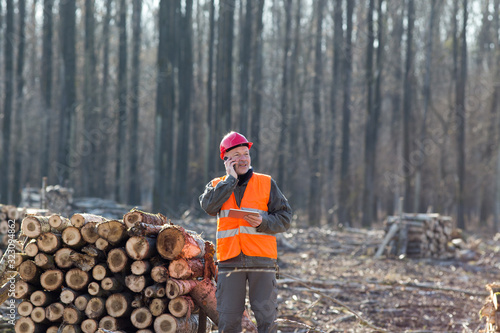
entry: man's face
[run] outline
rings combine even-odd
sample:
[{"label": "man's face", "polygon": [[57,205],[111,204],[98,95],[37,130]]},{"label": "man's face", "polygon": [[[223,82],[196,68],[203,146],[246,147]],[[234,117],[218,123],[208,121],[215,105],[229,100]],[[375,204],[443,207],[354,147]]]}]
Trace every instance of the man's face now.
[{"label": "man's face", "polygon": [[249,152],[249,148],[245,146],[241,146],[230,150],[229,152],[226,152],[224,156],[226,156],[233,161],[237,162],[234,164],[236,173],[240,175],[247,173],[251,165],[251,160]]}]

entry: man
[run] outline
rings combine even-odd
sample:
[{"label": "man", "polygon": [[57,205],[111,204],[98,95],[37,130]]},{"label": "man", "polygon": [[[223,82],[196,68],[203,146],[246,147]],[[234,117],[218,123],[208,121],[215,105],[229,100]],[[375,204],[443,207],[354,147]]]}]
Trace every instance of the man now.
[{"label": "man", "polygon": [[[216,252],[218,264],[217,285],[217,309],[219,313],[219,331],[225,333],[242,332],[241,323],[246,294],[246,283],[248,282],[250,303],[256,319],[259,333],[276,332],[275,320],[277,313],[277,284],[276,279],[277,255],[276,234],[284,232],[289,229],[292,213],[288,201],[270,176],[254,172],[251,166],[250,149],[253,143],[237,132],[230,132],[220,142],[220,156],[224,161],[226,175],[212,180],[206,187],[199,199],[202,208],[209,214],[217,217],[217,237]],[[229,209],[240,209],[259,213],[254,215],[245,215],[239,218],[229,216]]]}]

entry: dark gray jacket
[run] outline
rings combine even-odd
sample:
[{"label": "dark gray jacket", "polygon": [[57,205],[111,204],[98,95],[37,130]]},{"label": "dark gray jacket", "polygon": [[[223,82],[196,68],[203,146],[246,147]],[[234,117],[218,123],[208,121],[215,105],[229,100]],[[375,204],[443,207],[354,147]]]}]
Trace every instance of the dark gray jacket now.
[{"label": "dark gray jacket", "polygon": [[[229,198],[233,192],[239,207],[249,180],[253,174],[253,169],[250,169],[247,174],[239,176],[237,179],[229,175],[225,180],[221,181],[213,188],[211,181],[206,185],[204,193],[199,197],[200,205],[209,215],[216,216],[222,206]],[[275,181],[271,178],[271,187],[268,205],[268,214],[264,216],[261,225],[257,227],[257,231],[272,234],[282,233],[289,229],[292,216],[292,211],[286,198],[279,189]],[[241,253],[236,257],[219,263],[219,267],[274,267],[276,260],[269,258],[247,256]]]}]

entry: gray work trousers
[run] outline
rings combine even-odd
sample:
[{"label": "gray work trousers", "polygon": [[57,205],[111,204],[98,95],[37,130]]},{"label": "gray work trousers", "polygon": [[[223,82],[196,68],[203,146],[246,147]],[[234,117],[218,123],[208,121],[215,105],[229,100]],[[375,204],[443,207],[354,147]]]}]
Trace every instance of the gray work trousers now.
[{"label": "gray work trousers", "polygon": [[241,323],[243,312],[245,308],[246,286],[248,280],[250,305],[256,320],[259,333],[273,333],[277,331],[277,326],[274,322],[277,315],[277,284],[275,271],[271,272],[256,269],[256,271],[247,270],[249,271],[236,272],[228,268],[219,268],[216,294],[217,302],[217,308],[219,315],[219,323],[218,328],[220,333],[238,333],[242,332]]}]

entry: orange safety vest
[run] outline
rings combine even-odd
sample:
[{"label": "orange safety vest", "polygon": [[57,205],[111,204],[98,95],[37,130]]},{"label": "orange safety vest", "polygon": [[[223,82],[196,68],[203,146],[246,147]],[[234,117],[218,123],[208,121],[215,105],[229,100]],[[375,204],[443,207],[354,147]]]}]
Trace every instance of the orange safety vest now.
[{"label": "orange safety vest", "polygon": [[[237,205],[234,193],[232,193],[230,197],[222,206],[217,216],[217,259],[220,261],[228,260],[237,256],[242,252],[246,255],[250,256],[265,257],[277,259],[277,244],[275,235],[261,232],[257,232],[256,228],[251,226],[245,219],[233,218],[228,217],[229,209],[241,209],[258,212],[262,215],[268,215],[268,207],[271,185],[271,177],[263,174],[254,173],[248,182],[241,203],[241,207]],[[212,187],[222,180],[226,179],[226,176],[212,180]]]}]

